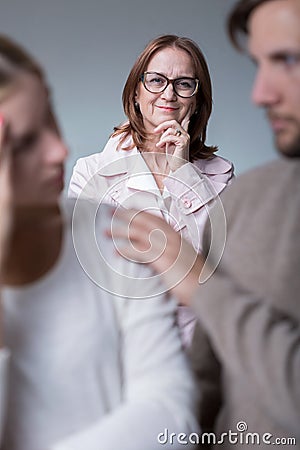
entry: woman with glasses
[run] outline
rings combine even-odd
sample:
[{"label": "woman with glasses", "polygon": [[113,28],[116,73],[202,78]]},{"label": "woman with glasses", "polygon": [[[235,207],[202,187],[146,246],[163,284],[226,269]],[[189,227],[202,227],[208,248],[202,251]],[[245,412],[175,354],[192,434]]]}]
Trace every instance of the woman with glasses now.
[{"label": "woman with glasses", "polygon": [[[207,124],[212,110],[212,92],[210,76],[204,56],[198,46],[190,39],[173,35],[163,35],[151,41],[137,59],[127,79],[123,93],[123,107],[128,120],[115,128],[113,134],[102,152],[78,160],[73,172],[69,189],[69,197],[85,197],[119,206],[152,212],[162,217],[194,245],[197,251],[202,250],[202,237],[204,224],[210,207],[214,199],[229,183],[233,175],[233,166],[229,161],[214,155],[217,147],[206,145]],[[191,314],[184,308],[180,308],[179,317],[179,326],[186,331],[183,333],[184,343],[188,344],[192,333],[193,323]]]}]

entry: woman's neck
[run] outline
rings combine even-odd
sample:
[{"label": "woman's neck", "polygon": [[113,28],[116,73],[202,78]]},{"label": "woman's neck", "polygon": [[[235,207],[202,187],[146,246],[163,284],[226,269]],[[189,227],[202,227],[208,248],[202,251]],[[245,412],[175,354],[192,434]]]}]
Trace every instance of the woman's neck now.
[{"label": "woman's neck", "polygon": [[140,150],[143,152],[155,153],[160,151],[156,146],[156,145],[159,141],[160,137],[161,136],[153,133],[154,132],[149,132],[148,131],[146,140],[144,142],[143,146]]}]

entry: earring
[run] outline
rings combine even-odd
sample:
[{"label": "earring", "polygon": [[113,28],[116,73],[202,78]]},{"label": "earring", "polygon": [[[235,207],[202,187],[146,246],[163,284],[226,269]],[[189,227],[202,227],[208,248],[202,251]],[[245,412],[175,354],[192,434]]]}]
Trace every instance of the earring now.
[{"label": "earring", "polygon": [[134,105],[136,112],[140,113],[138,112],[140,112],[140,107],[138,103],[138,102],[135,101]]}]

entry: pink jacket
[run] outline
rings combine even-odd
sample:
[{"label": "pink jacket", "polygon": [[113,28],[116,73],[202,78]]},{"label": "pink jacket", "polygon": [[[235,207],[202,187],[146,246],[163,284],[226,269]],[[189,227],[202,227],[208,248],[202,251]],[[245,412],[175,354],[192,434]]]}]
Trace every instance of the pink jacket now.
[{"label": "pink jacket", "polygon": [[[202,249],[204,227],[211,207],[215,198],[231,181],[233,177],[233,167],[232,163],[218,156],[214,156],[206,160],[198,160],[193,163],[187,163],[164,179],[165,191],[161,193],[151,172],[136,147],[129,151],[117,148],[119,137],[109,139],[103,151],[78,160],[74,168],[68,191],[69,197],[80,197],[111,204],[115,206],[121,205],[125,207],[148,211],[163,217],[186,239],[191,242],[198,252]],[[194,323],[194,317],[187,307],[180,307],[178,323],[183,333],[183,342],[188,346],[191,339]],[[125,144],[132,142],[128,140]]]},{"label": "pink jacket", "polygon": [[163,216],[173,227],[176,231],[180,231],[183,237],[190,241],[197,250],[201,250],[204,225],[208,215],[208,210],[214,199],[231,182],[233,175],[233,164],[217,155],[207,160],[198,160],[193,163],[188,163],[165,178],[166,195],[170,196],[169,200],[161,193],[151,172],[136,147],[129,151],[120,149],[116,150],[120,138],[110,138],[103,151],[78,160],[74,168],[67,195],[74,198],[83,197],[111,204],[116,206],[121,205],[127,208],[132,208],[144,210]]}]

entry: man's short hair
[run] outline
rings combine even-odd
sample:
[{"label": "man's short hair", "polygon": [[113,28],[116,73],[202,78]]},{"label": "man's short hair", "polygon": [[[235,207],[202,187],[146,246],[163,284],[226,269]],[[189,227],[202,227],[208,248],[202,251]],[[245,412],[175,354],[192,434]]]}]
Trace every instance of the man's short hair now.
[{"label": "man's short hair", "polygon": [[259,6],[269,1],[275,1],[273,0],[239,0],[232,9],[228,17],[227,24],[227,28],[230,39],[232,43],[237,49],[242,50],[243,48],[240,41],[241,35],[248,35],[248,22],[250,14]]}]

